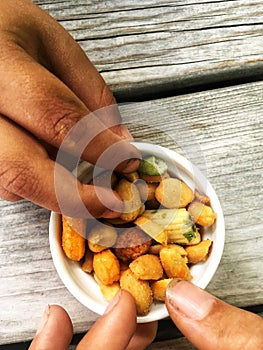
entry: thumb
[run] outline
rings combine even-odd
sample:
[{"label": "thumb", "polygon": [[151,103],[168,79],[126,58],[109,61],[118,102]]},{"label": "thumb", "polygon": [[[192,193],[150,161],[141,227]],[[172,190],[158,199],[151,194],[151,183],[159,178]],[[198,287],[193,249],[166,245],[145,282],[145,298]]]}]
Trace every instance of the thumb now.
[{"label": "thumb", "polygon": [[166,305],[169,313],[173,321],[180,330],[192,343],[197,349],[208,350],[238,350],[242,349],[251,350],[256,350],[263,349],[263,321],[261,317],[246,311],[239,309],[224,302],[212,295],[187,281],[179,281],[173,280],[167,288],[166,297]]},{"label": "thumb", "polygon": [[57,305],[51,305],[47,307],[41,320],[38,331],[29,348],[29,350],[67,350],[71,340],[73,333],[72,324],[70,319],[68,315],[65,310],[61,307]]}]

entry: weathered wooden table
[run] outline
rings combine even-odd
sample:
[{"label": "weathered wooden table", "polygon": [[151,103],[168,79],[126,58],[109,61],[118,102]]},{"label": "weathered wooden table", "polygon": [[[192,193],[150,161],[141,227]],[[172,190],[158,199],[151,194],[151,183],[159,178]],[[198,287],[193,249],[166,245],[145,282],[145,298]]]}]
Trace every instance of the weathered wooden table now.
[{"label": "weathered wooden table", "polygon": [[[75,0],[34,0],[37,4],[53,16],[74,36],[101,73],[113,91],[119,103],[123,118],[135,138],[166,146],[184,155],[199,167],[209,179],[219,196],[225,216],[226,238],[224,253],[219,268],[207,289],[227,302],[262,314],[263,294],[263,236],[262,232],[263,188],[262,184],[263,158],[262,152],[263,136],[263,4],[262,0],[211,1],[167,0],[127,0],[123,1]],[[47,303],[60,303],[67,309],[73,321],[75,334],[85,332],[98,317],[77,302],[65,288],[56,273],[50,254],[48,236],[49,212],[26,201],[16,203],[0,202],[0,349],[6,344],[17,343],[13,349],[25,349],[29,340],[33,337],[39,319]],[[148,349],[194,349],[169,321],[161,321],[157,339]]]}]

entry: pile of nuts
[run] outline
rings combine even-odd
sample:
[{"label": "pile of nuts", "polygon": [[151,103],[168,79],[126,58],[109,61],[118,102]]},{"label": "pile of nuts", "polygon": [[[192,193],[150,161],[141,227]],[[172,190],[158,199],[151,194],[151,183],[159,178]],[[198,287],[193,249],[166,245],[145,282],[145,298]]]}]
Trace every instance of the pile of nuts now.
[{"label": "pile of nuts", "polygon": [[132,294],[136,302],[137,314],[141,316],[149,313],[153,301],[164,302],[167,286],[173,278],[192,280],[190,269],[191,265],[207,260],[212,248],[212,241],[208,239],[202,241],[202,227],[213,225],[216,219],[216,214],[211,207],[209,198],[205,195],[193,190],[180,179],[171,176],[164,161],[151,156],[143,160],[141,167],[138,171],[124,176],[106,171],[96,178],[96,184],[103,186],[110,175],[112,189],[117,192],[124,204],[124,211],[118,219],[85,220],[70,218],[63,215],[62,245],[64,252],[69,259],[80,261],[81,267],[85,272],[93,275],[98,284],[103,295],[107,300],[111,300],[120,289],[125,289]]}]

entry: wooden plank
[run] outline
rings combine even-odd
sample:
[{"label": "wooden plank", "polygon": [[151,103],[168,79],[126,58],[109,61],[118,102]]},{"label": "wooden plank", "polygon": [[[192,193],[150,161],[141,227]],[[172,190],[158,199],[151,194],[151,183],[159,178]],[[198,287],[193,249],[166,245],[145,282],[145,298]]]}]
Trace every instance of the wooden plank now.
[{"label": "wooden plank", "polygon": [[[217,272],[209,285],[208,290],[228,302],[240,306],[263,304],[263,294],[262,290],[263,280],[262,257],[263,242],[262,229],[262,205],[263,201],[262,176],[263,165],[262,146],[263,142],[262,117],[263,104],[262,95],[263,82],[259,82],[163,99],[120,106],[123,117],[136,139],[140,139],[166,146],[186,156],[202,169],[211,182],[218,194],[224,211],[226,224],[226,242],[223,257]],[[73,320],[75,333],[84,332],[98,317],[77,302],[63,286],[54,268],[49,250],[48,233],[49,212],[26,201],[11,204],[0,200],[0,344],[29,340],[33,336],[40,317],[48,303],[62,304],[68,311]],[[190,349],[184,345],[178,345],[177,350]]]},{"label": "wooden plank", "polygon": [[244,306],[243,302],[250,293],[248,304],[261,304],[263,296],[262,285],[263,281],[262,268],[262,248],[263,244],[262,227],[262,202],[263,198],[262,183],[262,170],[263,162],[262,153],[263,135],[257,132],[262,129],[262,83],[252,84],[188,95],[143,103],[143,109],[136,108],[133,103],[130,107],[136,110],[131,127],[135,136],[139,138],[149,138],[153,143],[164,144],[184,155],[200,168],[207,175],[218,194],[222,204],[226,222],[226,245],[222,261],[214,278],[208,287],[209,291],[213,292],[226,301],[240,306]]},{"label": "wooden plank", "polygon": [[35,0],[35,2],[57,19],[73,36],[79,43],[96,66],[112,89],[118,99],[131,99],[145,95],[169,90],[173,91],[191,86],[196,86],[228,80],[243,80],[250,76],[258,79],[263,76],[263,50],[262,41],[263,26],[262,22],[263,10],[263,4],[261,0],[253,1],[245,1],[241,0],[233,1],[195,1],[183,0],[179,1],[153,0],[100,1],[92,0],[71,0],[65,1]]}]

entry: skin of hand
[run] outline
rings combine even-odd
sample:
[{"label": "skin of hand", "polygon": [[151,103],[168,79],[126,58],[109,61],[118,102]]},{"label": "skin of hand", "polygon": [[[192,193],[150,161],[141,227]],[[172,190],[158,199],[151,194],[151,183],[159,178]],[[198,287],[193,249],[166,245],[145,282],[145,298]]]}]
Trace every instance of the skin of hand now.
[{"label": "skin of hand", "polygon": [[[103,113],[104,107],[116,105],[115,99],[101,76],[80,47],[63,27],[52,17],[28,0],[0,0],[0,48],[1,52],[0,69],[0,161],[1,165],[0,176],[0,197],[5,200],[16,201],[24,198],[56,212],[61,212],[55,193],[54,180],[55,163],[53,159],[66,136],[79,121],[88,116],[88,124],[84,132],[90,136],[90,141],[82,154],[82,158],[94,164],[103,152],[122,140],[121,149],[125,158],[116,169],[123,172],[130,172],[137,169],[141,156],[135,147],[128,142],[131,136],[127,128],[123,125],[117,107],[112,109],[107,113]],[[77,184],[80,197],[91,214],[96,217],[118,217],[123,205],[117,196],[105,190],[103,194],[108,207],[101,203],[92,185]],[[77,181],[66,168],[61,165],[59,171],[63,182],[65,198],[70,198],[71,185]],[[64,151],[74,155],[74,150],[68,146]],[[101,109],[102,113],[90,113]],[[98,131],[94,138],[94,130]]]},{"label": "skin of hand", "polygon": [[[102,129],[83,152],[83,159],[94,163],[107,148],[123,139],[130,139],[131,135],[122,123],[119,114],[94,116],[91,112],[116,103],[113,96],[100,75],[79,46],[73,39],[54,19],[28,0],[0,0],[0,46],[1,50],[0,73],[1,78],[0,111],[0,197],[13,202],[25,198],[54,211],[60,211],[55,195],[54,182],[54,162],[52,158],[72,127],[85,116],[90,115],[90,129]],[[245,349],[258,350],[263,348],[263,321],[261,317],[229,305],[186,281],[172,282],[167,291],[166,305],[173,321],[182,332],[199,350],[234,350]],[[157,328],[157,323],[136,325],[136,311],[133,299],[128,293],[123,291],[113,299],[105,313],[94,325],[77,346],[77,350],[92,349],[143,349],[153,341]],[[29,350],[66,350],[72,336],[72,326],[69,316],[60,306],[51,305],[46,312],[41,327],[31,345]],[[81,198],[94,216],[114,217],[120,214],[107,209],[100,203],[92,186],[78,183]],[[118,170],[125,172],[133,171],[138,167],[140,155],[136,149],[127,142],[124,146],[128,161],[121,163]],[[71,173],[61,166],[60,170],[64,177],[65,196],[70,195],[70,183],[75,181]],[[109,207],[121,211],[120,203],[109,193]]]},{"label": "skin of hand", "polygon": [[[125,291],[120,291],[109,304],[105,312],[91,328],[89,332],[85,335],[77,346],[77,350],[105,350],[143,350],[154,340],[157,330],[157,322],[145,324],[136,324],[136,308],[134,300],[130,294]],[[67,350],[71,340],[73,332],[72,323],[66,311],[61,307],[57,305],[51,305],[46,310],[39,325],[39,329],[28,350]]]},{"label": "skin of hand", "polygon": [[[243,349],[250,350],[261,350],[263,346],[263,319],[255,314],[239,309],[224,302],[189,282],[173,280],[168,287],[166,295],[166,305],[171,318],[176,325],[198,350],[239,350]],[[106,348],[109,350],[143,350],[154,340],[157,330],[157,322],[145,324],[136,324],[136,309],[134,300],[128,292],[122,290],[111,301],[104,314],[93,326],[90,330],[82,339],[78,345],[77,350],[94,349],[98,350]],[[72,326],[70,318],[64,309],[57,305],[53,305],[48,307],[40,323],[39,329],[28,350],[66,350],[72,338]]]},{"label": "skin of hand", "polygon": [[179,281],[173,280],[167,289],[166,296],[166,306],[173,321],[180,330],[190,341],[197,349],[204,350],[244,350],[258,350],[263,349],[263,319],[259,316],[230,305],[220,300],[214,296],[187,281]]}]

